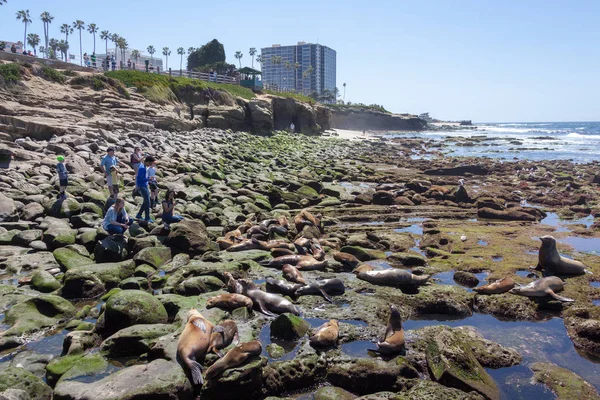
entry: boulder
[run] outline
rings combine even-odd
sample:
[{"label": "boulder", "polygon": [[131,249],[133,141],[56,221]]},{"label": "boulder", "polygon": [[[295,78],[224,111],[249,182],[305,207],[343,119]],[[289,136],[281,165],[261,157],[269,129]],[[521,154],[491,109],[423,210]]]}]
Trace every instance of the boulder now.
[{"label": "boulder", "polygon": [[[419,379],[408,391],[400,393],[390,398],[394,400],[415,400],[430,399],[459,400],[481,400],[485,398],[474,391],[467,393],[460,390],[442,385],[438,383],[423,379]],[[362,400],[363,396],[359,399]]]},{"label": "boulder", "polygon": [[490,208],[480,208],[478,211],[478,217],[482,218],[491,219],[509,220],[526,221],[534,221],[539,220],[535,216],[517,209],[497,210]]},{"label": "boulder", "polygon": [[66,247],[64,248],[60,248],[53,251],[53,255],[60,267],[65,270],[69,270],[74,268],[92,264],[93,262],[90,258],[83,255],[79,252],[71,248]]},{"label": "boulder", "polygon": [[145,248],[135,255],[133,259],[139,265],[144,264],[148,264],[156,268],[161,267],[167,263],[172,259],[172,252],[170,248],[166,247],[149,247]]},{"label": "boulder", "polygon": [[203,254],[209,250],[213,250],[213,246],[211,242],[205,225],[199,221],[193,221],[186,220],[173,225],[169,234],[166,240],[166,243],[184,252],[191,254]]},{"label": "boulder", "polygon": [[41,240],[43,232],[42,230],[32,229],[34,230],[28,230],[22,231],[18,233],[14,236],[12,240],[12,244],[25,247],[29,246],[30,243],[34,241]]},{"label": "boulder", "polygon": [[63,350],[62,354],[69,355],[83,354],[86,350],[97,346],[101,341],[101,339],[99,335],[91,331],[74,331],[66,334],[63,344]]},{"label": "boulder", "polygon": [[395,201],[394,194],[390,192],[386,191],[377,191],[373,196],[373,204],[380,205],[391,205],[395,203]]},{"label": "boulder", "polygon": [[49,293],[54,291],[60,288],[61,286],[60,282],[51,274],[49,272],[42,270],[38,270],[33,274],[31,282],[32,282],[32,287],[37,290],[44,293]]},{"label": "boulder", "polygon": [[8,389],[0,393],[0,400],[31,400],[31,398],[27,392],[23,390],[19,389]]},{"label": "boulder", "polygon": [[202,389],[201,398],[206,400],[235,399],[257,399],[263,397],[261,392],[262,386],[262,372],[263,368],[267,363],[267,359],[263,357],[254,357],[241,365],[233,368],[228,369],[218,376],[206,382]]},{"label": "boulder", "polygon": [[465,271],[456,271],[453,276],[454,281],[458,283],[463,286],[471,288],[477,286],[479,283],[479,279],[472,273]]},{"label": "boulder", "polygon": [[270,329],[270,333],[271,337],[286,340],[295,340],[305,335],[310,330],[310,325],[308,322],[301,318],[289,313],[285,313],[280,315],[271,322]]},{"label": "boulder", "polygon": [[38,331],[43,328],[51,327],[76,315],[76,308],[67,300],[61,297],[53,295],[43,295],[31,298],[15,305],[9,309],[3,322],[12,326],[3,333],[6,335],[16,335],[32,333]]},{"label": "boulder", "polygon": [[564,400],[595,399],[600,399],[600,395],[595,388],[581,377],[568,369],[562,368],[552,363],[539,362],[531,364],[530,368],[534,371],[533,381],[547,386],[556,394],[558,399]]},{"label": "boulder", "polygon": [[93,264],[72,268],[65,273],[63,284],[62,295],[67,298],[86,298],[95,297],[101,294],[107,289],[111,289],[118,286],[121,281],[134,275],[135,269],[135,264],[133,260],[128,260],[118,263],[109,263]]},{"label": "boulder", "polygon": [[8,389],[21,390],[27,393],[32,400],[52,400],[52,389],[42,381],[42,380],[23,368],[9,367],[3,370],[0,370],[0,391],[4,391]]},{"label": "boulder", "polygon": [[146,292],[135,290],[123,290],[110,297],[107,302],[104,317],[104,325],[102,330],[103,336],[107,337],[122,329],[135,325],[142,324],[148,324],[167,323],[168,317],[167,311],[163,305],[157,298]]},{"label": "boulder", "polygon": [[332,386],[325,386],[320,388],[314,393],[313,398],[315,400],[352,400],[357,398],[357,396],[341,388],[336,387]]},{"label": "boulder", "polygon": [[51,227],[45,231],[43,237],[43,241],[47,244],[50,249],[55,249],[66,246],[72,244],[76,243],[77,230],[69,228],[57,227],[58,228]]},{"label": "boulder", "polygon": [[16,206],[14,201],[10,198],[6,196],[2,193],[0,193],[0,222],[11,222],[18,221],[19,218],[17,212]]},{"label": "boulder", "polygon": [[100,398],[104,400],[127,400],[150,399],[181,400],[193,400],[193,394],[192,387],[181,366],[174,362],[158,359],[146,365],[137,365],[126,368],[93,383],[84,383],[72,381],[59,382],[55,389],[54,400],[96,400]]},{"label": "boulder", "polygon": [[163,324],[153,324],[151,325],[134,325],[120,330],[105,340],[102,344],[101,351],[111,358],[118,357],[138,356],[149,352],[159,338],[173,332],[177,327],[173,325]]},{"label": "boulder", "polygon": [[127,258],[128,254],[128,244],[126,238],[121,235],[111,235],[97,242],[94,252],[96,262],[100,263],[119,262]]},{"label": "boulder", "polygon": [[16,368],[23,368],[40,378],[44,378],[46,369],[46,365],[53,359],[53,355],[49,354],[40,354],[33,351],[26,350],[16,354],[10,362],[8,366]]}]

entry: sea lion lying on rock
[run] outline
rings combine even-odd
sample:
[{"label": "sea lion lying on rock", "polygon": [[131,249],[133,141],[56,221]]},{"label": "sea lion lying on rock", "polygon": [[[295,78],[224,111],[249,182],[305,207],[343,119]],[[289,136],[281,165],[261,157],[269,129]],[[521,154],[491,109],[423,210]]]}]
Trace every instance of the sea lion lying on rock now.
[{"label": "sea lion lying on rock", "polygon": [[579,261],[560,256],[560,255],[557,249],[555,237],[549,236],[544,236],[539,238],[542,243],[539,252],[538,264],[536,269],[544,271],[551,274],[572,275],[580,275],[586,273],[586,266]]},{"label": "sea lion lying on rock", "polygon": [[207,351],[208,353],[213,352],[221,358],[223,357],[223,354],[219,351],[227,347],[235,340],[237,345],[239,341],[238,329],[236,323],[232,320],[225,320],[214,327],[210,338],[210,342],[209,347]]},{"label": "sea lion lying on rock", "polygon": [[187,366],[190,371],[192,376],[192,380],[195,385],[202,385],[204,381],[202,375],[202,366],[197,360],[204,357],[209,347],[211,334],[214,326],[211,322],[206,319],[195,309],[191,309],[188,313],[188,319],[185,327],[178,340],[177,349],[177,353],[183,363]]},{"label": "sea lion lying on rock", "polygon": [[283,277],[287,280],[296,283],[302,284],[302,285],[306,284],[306,283],[302,275],[298,269],[291,265],[287,264],[282,267],[282,269]]},{"label": "sea lion lying on rock", "polygon": [[300,270],[324,270],[328,264],[326,260],[321,261],[317,261],[314,257],[307,255],[286,255],[270,260],[266,261],[262,261],[259,263],[263,266],[274,268],[280,268],[287,264],[295,266]]},{"label": "sea lion lying on rock", "polygon": [[399,310],[394,305],[390,305],[390,314],[385,332],[381,340],[377,342],[377,351],[382,354],[398,354],[404,349],[405,343],[404,331],[402,325],[402,319]]},{"label": "sea lion lying on rock", "polygon": [[296,298],[296,291],[304,285],[302,284],[292,284],[282,280],[273,278],[269,276],[266,280],[266,286],[267,292],[274,293],[279,293],[290,297],[294,299]]},{"label": "sea lion lying on rock", "polygon": [[233,293],[240,294],[242,293],[242,286],[239,280],[234,279],[234,277],[228,272],[224,272],[223,275],[227,281],[227,289],[229,293]]},{"label": "sea lion lying on rock", "polygon": [[238,308],[245,307],[251,310],[253,306],[252,300],[244,295],[236,293],[226,293],[208,299],[206,304],[206,308],[208,309],[216,307],[226,311],[230,311],[234,310]]},{"label": "sea lion lying on rock", "polygon": [[495,294],[500,294],[505,293],[511,290],[516,285],[513,279],[509,277],[505,277],[505,278],[495,281],[489,284],[478,287],[473,288],[473,292],[474,291],[479,294],[484,294],[488,295]]},{"label": "sea lion lying on rock", "polygon": [[320,347],[324,347],[333,346],[337,345],[339,338],[339,325],[337,319],[332,319],[320,326],[315,330],[313,335],[309,337],[309,341],[311,346]]},{"label": "sea lion lying on rock", "polygon": [[300,309],[288,300],[277,294],[264,292],[257,287],[253,282],[243,279],[238,281],[242,287],[242,294],[243,294],[253,300],[254,308],[265,315],[274,317],[278,314],[289,312],[295,315],[300,315]]},{"label": "sea lion lying on rock", "polygon": [[308,285],[302,286],[298,288],[295,292],[295,296],[299,297],[305,295],[320,295],[324,297],[329,302],[333,303],[333,299],[330,297],[331,295],[336,296],[345,294],[345,287],[343,281],[337,278],[333,279],[329,279],[319,280]]},{"label": "sea lion lying on rock", "polygon": [[262,351],[262,345],[257,339],[250,342],[240,344],[232,349],[222,358],[218,360],[212,365],[208,369],[206,373],[206,378],[210,380],[215,378],[227,370],[238,366],[242,364],[251,357],[259,356]]},{"label": "sea lion lying on rock", "polygon": [[302,232],[304,226],[314,226],[320,229],[320,215],[315,216],[306,210],[302,210],[299,214],[294,217],[294,224],[298,233]]},{"label": "sea lion lying on rock", "polygon": [[353,270],[352,269],[352,273],[357,274],[361,272],[363,272],[374,271],[375,269],[372,265],[368,264],[361,264]]},{"label": "sea lion lying on rock", "polygon": [[423,285],[427,283],[431,275],[413,275],[410,271],[399,269],[387,269],[389,270],[367,271],[358,273],[357,277],[362,280],[378,285],[389,286],[416,285]]},{"label": "sea lion lying on rock", "polygon": [[340,252],[335,252],[333,255],[334,260],[341,263],[345,268],[349,269],[353,269],[357,267],[360,263],[360,259],[359,261],[354,255],[348,253]]},{"label": "sea lion lying on rock", "polygon": [[573,302],[573,299],[563,297],[556,294],[564,289],[564,282],[558,277],[553,276],[551,277],[547,277],[536,280],[525,286],[519,286],[510,290],[510,293],[528,297],[544,297],[549,296],[556,300],[563,302]]}]

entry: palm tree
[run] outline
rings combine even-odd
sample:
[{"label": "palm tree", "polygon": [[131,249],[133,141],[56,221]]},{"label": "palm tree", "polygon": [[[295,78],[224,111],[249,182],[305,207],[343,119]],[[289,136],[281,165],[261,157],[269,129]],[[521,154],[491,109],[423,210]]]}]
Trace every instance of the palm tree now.
[{"label": "palm tree", "polygon": [[121,51],[122,62],[126,61],[125,60],[126,55],[126,51],[128,48],[128,43],[126,39],[122,37],[119,37],[117,41],[117,45],[118,47]]},{"label": "palm tree", "polygon": [[166,58],[165,70],[168,69],[168,58],[171,54],[169,47],[163,47],[162,52],[162,53]]},{"label": "palm tree", "polygon": [[45,12],[41,13],[40,18],[42,20],[44,29],[46,54],[45,55],[46,57],[50,56],[48,55],[49,41],[49,25],[52,21],[54,18],[49,12],[45,11]]},{"label": "palm tree", "polygon": [[343,102],[345,105],[345,101],[346,87],[346,83],[343,83],[343,90],[344,88],[343,97]]},{"label": "palm tree", "polygon": [[44,58],[47,57],[47,52],[46,47],[42,46],[40,46],[39,49],[40,53],[44,55]]},{"label": "palm tree", "polygon": [[107,30],[105,30],[100,33],[100,38],[101,40],[105,40],[106,50],[106,55],[108,55],[108,40],[109,40],[111,35],[109,31]]},{"label": "palm tree", "polygon": [[150,65],[153,65],[153,55],[155,52],[156,51],[154,46],[152,45],[151,45],[147,47],[147,51],[151,56]]},{"label": "palm tree", "polygon": [[252,58],[252,67],[253,69],[254,57],[255,56],[257,52],[256,48],[252,47],[249,50],[249,54]]},{"label": "palm tree", "polygon": [[49,40],[49,49],[51,50],[48,50],[49,56],[51,58],[57,59],[57,50],[59,46],[59,41],[56,39],[53,38]]},{"label": "palm tree", "polygon": [[240,51],[236,51],[235,55],[234,55],[236,59],[238,59],[240,67],[241,70],[241,60],[243,56],[243,53]]},{"label": "palm tree", "polygon": [[84,29],[85,29],[85,25],[84,21],[78,20],[76,20],[73,24],[73,28],[79,30],[80,42],[80,66],[84,65],[83,64],[82,44],[81,32],[83,28]]},{"label": "palm tree", "polygon": [[93,35],[94,42],[93,53],[95,53],[96,49],[96,34],[98,31],[99,30],[96,24],[94,23],[92,23],[88,25],[88,32]]},{"label": "palm tree", "polygon": [[34,50],[34,55],[38,56],[37,55],[36,47],[38,46],[40,42],[40,38],[38,34],[33,33],[29,33],[27,37],[27,42]]},{"label": "palm tree", "polygon": [[[271,63],[275,65],[279,65],[282,64],[282,57],[280,56],[271,56]],[[279,75],[279,88],[281,85],[281,72]]]},{"label": "palm tree", "polygon": [[183,56],[185,53],[185,49],[182,47],[181,47],[177,49],[177,53],[181,56],[180,59],[180,71],[182,71],[182,66]]},{"label": "palm tree", "polygon": [[58,42],[58,48],[60,49],[61,53],[64,57],[65,62],[67,62],[67,57],[69,46],[68,42],[64,40],[60,40],[62,41]]},{"label": "palm tree", "polygon": [[114,43],[115,47],[115,61],[118,61],[118,52],[117,54],[118,42],[120,37],[118,34],[114,33],[111,35],[110,36],[110,41]]},{"label": "palm tree", "polygon": [[191,52],[192,54],[196,49],[193,47],[189,47],[187,51],[189,56],[190,54],[191,56]]},{"label": "palm tree", "polygon": [[25,45],[27,37],[27,25],[31,23],[32,23],[32,21],[30,15],[29,10],[21,10],[16,13],[16,19],[21,21],[23,22],[25,26],[23,46],[23,50],[26,50]]},{"label": "palm tree", "polygon": [[262,66],[262,54],[261,56],[260,54],[256,56],[256,59],[257,63],[261,64]]},{"label": "palm tree", "polygon": [[66,35],[65,38],[65,42],[69,43],[68,42],[68,36],[73,33],[73,28],[68,24],[62,24],[60,28],[60,32]]}]

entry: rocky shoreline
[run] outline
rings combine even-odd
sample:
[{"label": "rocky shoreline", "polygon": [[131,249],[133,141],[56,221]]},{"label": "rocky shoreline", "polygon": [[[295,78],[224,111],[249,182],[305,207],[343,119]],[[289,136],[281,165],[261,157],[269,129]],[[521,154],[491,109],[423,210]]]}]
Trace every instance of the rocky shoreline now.
[{"label": "rocky shoreline", "polygon": [[[19,131],[18,124],[0,128],[1,148],[13,157],[0,175],[0,316],[0,397],[30,399],[159,399],[226,398],[403,399],[440,398],[455,399],[506,398],[510,383],[494,380],[493,371],[522,366],[559,398],[598,398],[598,379],[569,371],[532,355],[517,343],[506,345],[490,341],[474,328],[442,326],[439,317],[455,320],[488,314],[502,321],[545,321],[559,317],[577,351],[591,358],[600,356],[600,283],[600,259],[592,254],[575,251],[562,241],[573,236],[593,240],[600,236],[597,164],[573,164],[565,161],[505,162],[486,159],[439,157],[433,144],[422,138],[347,140],[273,132],[265,136],[207,128],[182,132],[115,124],[110,127],[73,123],[67,129],[37,136]],[[302,296],[294,300],[302,315],[283,314],[275,319],[245,308],[229,311],[206,307],[209,298],[227,292],[226,272],[264,287],[267,277],[282,279],[280,270],[266,266],[275,250],[257,249],[235,252],[219,247],[224,235],[250,220],[254,223],[285,217],[291,222],[303,209],[320,216],[320,229],[290,227],[279,239],[288,243],[311,234],[323,246],[326,269],[301,272],[307,282],[338,277],[346,289],[330,303],[320,296]],[[137,144],[158,158],[159,191],[177,190],[176,211],[187,219],[166,231],[161,224],[134,224],[122,241],[100,228],[109,195],[98,162],[108,146],[117,148],[117,156],[125,161]],[[237,324],[241,343],[259,339],[263,353],[195,388],[178,360],[176,347],[190,308],[196,308],[214,324],[232,318]],[[593,273],[568,278],[563,295],[576,301],[569,303],[504,294],[488,296],[476,294],[471,287],[508,276],[525,285],[542,275],[528,268],[538,262],[539,236],[556,236],[561,253],[571,253]],[[351,268],[333,258],[339,252],[351,254],[360,262],[381,270],[406,269],[417,275],[432,275],[430,282],[417,288],[381,286],[358,279]],[[368,351],[385,330],[391,303],[398,308],[405,322],[428,320],[430,325],[406,330],[406,353],[388,358]],[[339,345],[326,349],[311,348],[307,333],[332,318],[339,321]],[[56,201],[57,179],[54,169],[56,154],[66,155],[71,180],[66,201]],[[132,198],[133,170],[125,171],[121,184],[128,211],[135,213],[141,200]],[[64,110],[48,110],[48,118],[58,121]],[[218,357],[208,354],[203,366],[212,365]],[[571,219],[567,229],[558,223]]]}]

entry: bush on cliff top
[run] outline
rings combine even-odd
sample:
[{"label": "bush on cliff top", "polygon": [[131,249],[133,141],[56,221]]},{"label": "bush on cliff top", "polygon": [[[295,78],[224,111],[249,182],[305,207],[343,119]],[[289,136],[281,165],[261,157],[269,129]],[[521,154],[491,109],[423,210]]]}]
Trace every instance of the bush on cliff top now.
[{"label": "bush on cliff top", "polygon": [[55,69],[44,65],[41,70],[42,72],[42,77],[47,80],[53,81],[57,83],[64,84],[65,80],[66,80],[65,76],[62,72],[58,71]]},{"label": "bush on cliff top", "polygon": [[262,91],[267,94],[273,95],[281,97],[290,98],[313,105],[315,104],[315,100],[312,98],[301,94],[293,93],[280,93],[275,91],[267,90]]},{"label": "bush on cliff top", "polygon": [[[157,101],[145,95],[151,93],[156,94],[162,91],[150,90],[147,89],[156,86],[162,86],[170,89],[176,94],[185,88],[191,88],[194,90],[200,91],[208,88],[221,91],[225,91],[233,96],[237,96],[246,99],[251,99],[256,96],[251,90],[237,85],[225,84],[221,84],[182,77],[169,77],[165,75],[152,74],[140,71],[123,70],[121,71],[110,71],[104,75],[118,80],[129,87],[135,87],[151,101]],[[163,101],[168,99],[159,99]],[[163,93],[168,95],[168,92]]]},{"label": "bush on cliff top", "polygon": [[0,64],[0,77],[3,79],[0,79],[0,84],[13,85],[17,83],[21,78],[21,74],[19,65],[15,63],[9,64]]},{"label": "bush on cliff top", "polygon": [[362,103],[356,103],[354,104],[348,103],[346,104],[328,104],[329,107],[335,108],[344,111],[360,110],[361,111],[377,111],[389,114],[391,114],[391,112],[385,109],[384,106],[375,104],[370,105],[366,105]]}]

